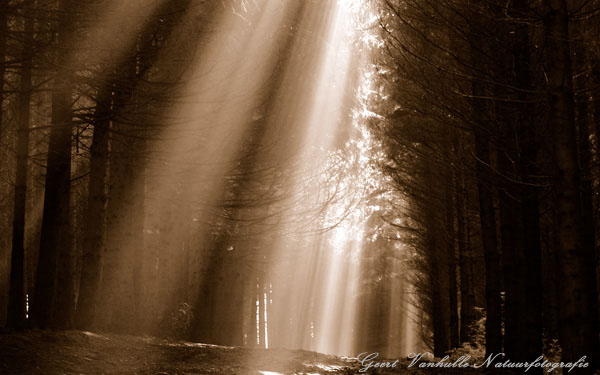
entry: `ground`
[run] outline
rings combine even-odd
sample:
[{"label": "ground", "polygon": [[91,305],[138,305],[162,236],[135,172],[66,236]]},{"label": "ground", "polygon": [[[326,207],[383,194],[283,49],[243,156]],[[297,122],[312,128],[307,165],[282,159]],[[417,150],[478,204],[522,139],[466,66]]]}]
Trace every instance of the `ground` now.
[{"label": "ground", "polygon": [[353,374],[356,369],[356,363],[351,360],[304,351],[234,348],[165,340],[151,337],[139,337],[122,335],[100,334],[76,331],[61,332],[41,331],[31,331],[26,333],[10,333],[0,334],[0,374],[42,374],[46,375],[59,374],[146,374],[150,375],[175,374],[251,374],[255,375],[294,374]]},{"label": "ground", "polygon": [[[167,340],[151,337],[143,337],[74,331],[61,332],[51,331],[29,331],[25,333],[0,333],[0,374],[21,375],[37,374],[44,375],[116,374],[129,375],[216,375],[295,375],[360,374],[361,364],[355,360],[326,355],[300,350],[236,348]],[[396,368],[383,371],[370,369],[367,374],[430,374],[438,373],[430,370],[420,372],[407,368],[408,362],[402,361]]]}]

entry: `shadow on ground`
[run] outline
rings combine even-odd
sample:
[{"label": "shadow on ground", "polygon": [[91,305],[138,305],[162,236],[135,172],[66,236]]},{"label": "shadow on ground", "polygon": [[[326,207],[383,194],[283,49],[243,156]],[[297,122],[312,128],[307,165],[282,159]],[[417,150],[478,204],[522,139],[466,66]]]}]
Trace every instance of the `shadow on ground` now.
[{"label": "shadow on ground", "polygon": [[365,372],[360,372],[361,364],[355,360],[300,350],[272,349],[257,349],[219,346],[167,340],[154,337],[144,337],[96,333],[77,331],[44,331],[34,330],[21,333],[0,333],[0,374],[21,375],[39,374],[44,375],[92,375],[96,374],[155,375],[294,375],[406,374],[421,375],[478,373],[477,371],[441,370],[419,370],[407,367],[408,361],[400,362],[394,369],[370,369]]}]

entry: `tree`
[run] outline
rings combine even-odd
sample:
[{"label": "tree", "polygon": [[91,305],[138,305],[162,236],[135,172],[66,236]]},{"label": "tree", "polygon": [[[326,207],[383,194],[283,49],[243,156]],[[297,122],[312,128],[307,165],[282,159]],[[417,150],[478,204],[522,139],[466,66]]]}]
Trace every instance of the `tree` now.
[{"label": "tree", "polygon": [[43,328],[49,327],[68,328],[71,324],[72,314],[75,304],[73,273],[72,243],[70,217],[71,150],[72,126],[72,94],[71,72],[69,68],[68,53],[69,49],[67,44],[73,31],[73,20],[70,13],[75,5],[71,0],[60,0],[55,61],[58,68],[54,81],[52,96],[52,122],[48,152],[43,217],[38,265],[36,276],[35,293],[32,305],[32,315],[36,324]]},{"label": "tree", "polygon": [[555,164],[554,195],[556,200],[557,240],[561,279],[559,296],[560,336],[563,360],[573,362],[585,355],[593,361],[591,366],[585,369],[578,369],[579,373],[591,373],[598,365],[598,315],[596,283],[594,268],[594,250],[586,246],[585,235],[585,225],[582,210],[580,171],[577,154],[573,87],[570,48],[567,2],[563,0],[544,0],[543,5],[543,13],[545,45],[545,67],[548,78],[548,101],[550,110],[549,123],[553,137],[553,160]]},{"label": "tree", "polygon": [[80,286],[76,312],[75,323],[76,327],[82,329],[91,327],[93,323],[101,274],[101,257],[104,241],[106,198],[106,181],[109,147],[109,132],[112,98],[112,86],[100,88],[96,101],[96,107],[94,115],[94,130],[90,154],[90,176],[87,209],[86,213],[87,221],[83,239],[82,272],[80,279]]},{"label": "tree", "polygon": [[[469,229],[466,221],[469,220],[465,202],[467,197],[467,191],[465,185],[463,171],[457,168],[455,170],[455,190],[457,238],[459,258],[460,282],[460,301],[461,305],[460,314],[460,343],[471,342],[473,334],[473,325],[476,319],[475,314],[475,301],[473,261],[472,249],[472,245],[468,238],[468,233]],[[455,142],[459,149],[461,145]]]},{"label": "tree", "polygon": [[0,3],[0,141],[3,136],[3,130],[4,110],[3,106],[5,97],[4,83],[5,85],[5,73],[6,51],[8,31],[7,24],[8,20],[7,16],[9,12],[9,0],[2,0]]},{"label": "tree", "polygon": [[16,146],[17,161],[14,194],[13,227],[10,285],[8,311],[7,326],[13,328],[23,328],[25,324],[25,308],[26,308],[24,278],[25,254],[24,242],[27,186],[27,168],[29,145],[30,104],[32,93],[32,66],[34,43],[34,21],[32,9],[33,1],[28,0],[23,4],[22,11],[24,15],[24,34],[20,80],[20,85],[18,97],[18,126]]}]

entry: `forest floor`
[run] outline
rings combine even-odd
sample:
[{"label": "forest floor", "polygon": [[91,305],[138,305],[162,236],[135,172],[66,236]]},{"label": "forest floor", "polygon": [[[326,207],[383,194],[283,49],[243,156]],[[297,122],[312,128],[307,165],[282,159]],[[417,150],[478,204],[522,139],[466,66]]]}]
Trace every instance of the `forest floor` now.
[{"label": "forest floor", "polygon": [[[76,331],[59,332],[55,331],[31,331],[23,333],[0,333],[0,374],[21,375],[37,374],[44,375],[104,374],[151,375],[197,375],[201,374],[222,375],[268,375],[389,374],[432,374],[438,371],[408,369],[408,361],[403,360],[393,369],[370,369],[365,372],[360,372],[361,364],[353,359],[326,355],[300,350],[270,349],[256,349],[218,346],[177,341],[172,341],[151,337],[104,334]],[[444,370],[443,374],[456,373]]]}]

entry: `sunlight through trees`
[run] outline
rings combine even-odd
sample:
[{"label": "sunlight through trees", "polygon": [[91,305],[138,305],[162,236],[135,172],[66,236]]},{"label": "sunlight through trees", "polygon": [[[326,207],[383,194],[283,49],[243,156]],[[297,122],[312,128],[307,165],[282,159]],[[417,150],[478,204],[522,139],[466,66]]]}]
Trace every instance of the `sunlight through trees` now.
[{"label": "sunlight through trees", "polygon": [[[158,337],[231,347],[306,350],[354,358],[360,353],[380,353],[381,358],[406,358],[407,354],[431,352],[429,363],[469,356],[478,360],[501,353],[510,361],[584,362],[572,373],[591,374],[600,367],[598,139],[600,128],[598,21],[600,4],[597,0],[516,0],[505,2],[486,0],[132,0],[0,0],[0,318],[8,340],[74,330]],[[256,357],[245,364],[262,373],[272,373]],[[329,374],[345,367],[314,367]],[[61,338],[79,341],[78,332]],[[543,373],[541,364],[530,372]]]}]

